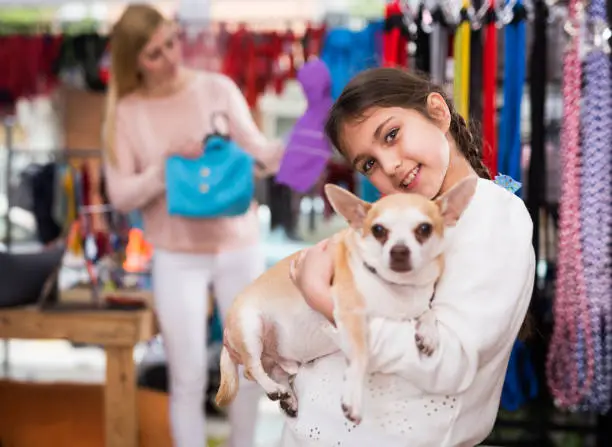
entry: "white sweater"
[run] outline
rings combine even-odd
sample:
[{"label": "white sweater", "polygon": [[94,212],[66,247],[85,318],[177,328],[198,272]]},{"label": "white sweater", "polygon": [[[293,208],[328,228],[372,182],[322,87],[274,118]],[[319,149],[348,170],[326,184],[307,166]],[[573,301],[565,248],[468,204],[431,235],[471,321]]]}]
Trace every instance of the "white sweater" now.
[{"label": "white sweater", "polygon": [[446,269],[436,289],[432,307],[437,317],[441,343],[433,356],[428,358],[419,354],[414,341],[414,322],[396,322],[372,318],[370,325],[371,374],[367,384],[363,422],[356,427],[345,419],[341,410],[340,393],[345,363],[343,353],[331,355],[301,367],[295,381],[299,407],[297,419],[287,419],[281,446],[410,447],[471,447],[483,441],[489,434],[495,421],[510,353],[528,308],[534,283],[535,259],[532,244],[532,222],[522,200],[491,181],[480,180],[474,197],[455,228],[447,233]]}]

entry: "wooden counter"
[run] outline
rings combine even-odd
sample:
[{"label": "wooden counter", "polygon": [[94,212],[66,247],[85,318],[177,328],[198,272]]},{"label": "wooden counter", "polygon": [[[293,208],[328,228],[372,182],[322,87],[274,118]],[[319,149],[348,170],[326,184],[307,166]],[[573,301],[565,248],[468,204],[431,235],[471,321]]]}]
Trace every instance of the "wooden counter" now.
[{"label": "wooden counter", "polygon": [[138,431],[136,397],[136,376],[133,358],[133,348],[138,342],[149,340],[154,334],[155,328],[153,310],[131,311],[100,311],[42,312],[35,308],[0,309],[0,338],[17,339],[63,339],[75,342],[103,345],[107,358],[105,392],[105,446],[110,447],[138,447]]}]

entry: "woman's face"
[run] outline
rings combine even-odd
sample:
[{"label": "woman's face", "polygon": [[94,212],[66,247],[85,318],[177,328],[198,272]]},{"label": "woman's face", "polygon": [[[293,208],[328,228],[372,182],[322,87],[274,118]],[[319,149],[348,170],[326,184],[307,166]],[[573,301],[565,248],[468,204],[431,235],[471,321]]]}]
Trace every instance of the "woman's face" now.
[{"label": "woman's face", "polygon": [[367,111],[364,118],[345,125],[342,134],[343,149],[347,157],[358,171],[367,176],[374,186],[383,194],[390,194],[400,192],[411,192],[420,194],[428,198],[433,198],[439,193],[449,165],[450,155],[450,146],[447,137],[449,119],[445,119],[448,109],[444,100],[440,97],[444,104],[440,104],[440,121],[439,125],[415,110],[397,107],[372,109]]},{"label": "woman's face", "polygon": [[139,68],[145,77],[161,81],[167,80],[172,78],[177,74],[181,59],[181,52],[178,31],[174,25],[170,23],[163,23],[153,34],[139,55]]}]

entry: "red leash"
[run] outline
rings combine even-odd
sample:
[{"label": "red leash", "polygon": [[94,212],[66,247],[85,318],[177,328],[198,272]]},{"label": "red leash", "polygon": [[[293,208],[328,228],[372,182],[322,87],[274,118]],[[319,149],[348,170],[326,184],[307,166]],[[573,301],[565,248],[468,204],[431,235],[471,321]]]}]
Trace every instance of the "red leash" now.
[{"label": "red leash", "polygon": [[483,128],[483,160],[493,179],[498,173],[497,125],[496,93],[497,87],[497,40],[496,17],[495,11],[493,5],[493,0],[488,0],[490,5],[485,19],[484,34],[483,69],[483,114],[482,118]]},{"label": "red leash", "polygon": [[388,67],[408,67],[408,56],[407,47],[409,36],[409,32],[403,20],[403,13],[401,9],[399,0],[396,0],[391,3],[388,3],[385,8],[385,24],[383,36],[383,66]]}]

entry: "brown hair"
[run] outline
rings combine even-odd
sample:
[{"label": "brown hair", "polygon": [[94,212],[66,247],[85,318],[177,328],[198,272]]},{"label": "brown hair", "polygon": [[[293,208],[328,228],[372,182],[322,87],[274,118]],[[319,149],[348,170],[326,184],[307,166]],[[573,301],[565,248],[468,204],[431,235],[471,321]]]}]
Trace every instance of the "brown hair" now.
[{"label": "brown hair", "polygon": [[443,88],[431,82],[425,77],[395,68],[373,68],[359,73],[349,82],[340,96],[335,102],[329,114],[325,127],[325,132],[333,145],[342,153],[342,126],[349,120],[360,119],[367,110],[373,107],[399,107],[413,109],[430,118],[427,109],[427,99],[431,93],[439,93],[445,100],[451,113],[450,132],[459,150],[468,161],[479,176],[490,180],[490,174],[482,159],[480,132],[475,123],[471,119],[469,128],[465,120],[456,110],[453,103],[445,92]]},{"label": "brown hair", "polygon": [[134,91],[140,86],[142,81],[138,70],[138,56],[153,34],[166,20],[158,10],[148,5],[142,4],[134,4],[128,6],[112,29],[110,41],[111,75],[106,96],[106,107],[103,128],[103,144],[108,158],[111,163],[115,163],[116,159],[114,148],[116,109],[118,101],[125,96]]}]

